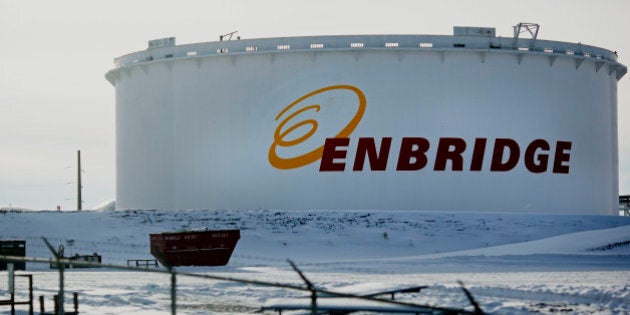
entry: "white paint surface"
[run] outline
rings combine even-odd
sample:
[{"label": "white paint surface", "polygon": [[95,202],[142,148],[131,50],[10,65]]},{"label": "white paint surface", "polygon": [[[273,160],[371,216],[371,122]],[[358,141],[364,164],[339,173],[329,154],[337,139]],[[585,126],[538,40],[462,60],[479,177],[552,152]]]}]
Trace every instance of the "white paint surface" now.
[{"label": "white paint surface", "polygon": [[[614,54],[601,48],[557,42],[537,41],[535,48],[520,55],[507,47],[513,40],[446,36],[390,36],[375,36],[286,38],[209,43],[154,49],[123,56],[116,61],[119,67],[107,74],[117,91],[117,207],[121,209],[323,209],[456,210],[612,214],[616,213],[618,190],[616,91],[617,79],[626,69],[616,63]],[[334,137],[358,111],[358,97],[348,90],[333,90],[307,98],[277,121],[276,116],[291,103],[309,92],[332,85],[350,85],[362,90],[366,99],[365,114],[350,137],[345,172],[319,172],[320,161],[286,171],[271,166],[268,155],[275,130],[286,116],[310,104],[321,104],[321,111],[305,111],[285,125],[282,130],[310,117],[319,123],[315,134],[299,145],[275,150],[280,157],[295,157],[323,145],[326,138]],[[367,162],[362,172],[351,170],[359,137],[374,137],[378,146],[382,137],[393,137],[386,171],[371,171]],[[428,165],[419,171],[395,171],[402,137],[423,137],[429,140]],[[445,171],[433,171],[439,138],[463,138],[466,142],[463,171],[453,171],[449,161]],[[512,171],[492,172],[489,167],[496,138],[513,138],[520,146],[519,163]],[[528,144],[540,138],[551,144],[547,171],[534,174],[525,168],[523,155]],[[552,173],[556,142],[571,141],[569,174]],[[488,138],[481,172],[470,170],[475,138]],[[288,135],[285,140],[295,139],[309,131],[306,126]],[[348,49],[353,41],[366,43],[364,48]],[[431,49],[418,48],[418,43],[433,41]],[[324,43],[324,49],[310,49],[309,43]],[[489,40],[501,45],[503,49],[489,49]],[[554,47],[554,54],[542,53],[543,47]],[[453,49],[453,43],[466,43],[466,48]],[[275,48],[286,44],[292,49],[279,52]],[[583,49],[580,57],[564,53]],[[396,48],[384,48],[390,42],[402,43]],[[535,47],[533,42],[523,41],[519,46]],[[245,52],[249,46],[260,47],[256,52]],[[187,51],[197,51],[197,56],[187,57]],[[217,53],[217,49],[227,49],[230,53]]]}]

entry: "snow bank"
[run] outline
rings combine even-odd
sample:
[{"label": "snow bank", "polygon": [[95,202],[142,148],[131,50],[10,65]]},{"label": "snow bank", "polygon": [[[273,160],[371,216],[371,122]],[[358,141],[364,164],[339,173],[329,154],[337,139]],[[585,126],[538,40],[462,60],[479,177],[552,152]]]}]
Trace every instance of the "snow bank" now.
[{"label": "snow bank", "polygon": [[[38,211],[32,212],[0,212],[0,239],[26,239],[28,256],[50,258],[51,254],[39,237],[46,236],[54,245],[64,244],[67,253],[91,254],[98,251],[104,262],[125,265],[127,259],[151,259],[148,234],[179,230],[239,228],[242,236],[227,267],[217,268],[188,267],[180,270],[192,272],[209,272],[274,282],[302,283],[286,262],[287,257],[295,261],[318,286],[333,290],[362,289],[387,286],[392,284],[431,285],[431,289],[407,296],[411,301],[466,308],[467,302],[455,280],[463,280],[485,310],[510,314],[547,313],[562,310],[572,313],[624,314],[630,312],[630,305],[624,302],[630,295],[630,218],[608,216],[382,211],[205,211],[197,210],[175,211],[104,211],[112,208],[111,202],[95,211],[65,212]],[[119,272],[108,270],[80,271],[68,270],[67,281],[72,290],[81,292],[82,313],[91,314],[162,314],[169,306],[168,276],[162,275]],[[283,298],[302,293],[270,288],[261,289],[236,283],[200,281],[182,278],[178,280],[178,314],[252,313],[269,298]],[[58,275],[46,265],[27,264],[27,270],[36,274],[36,295],[55,293]]]},{"label": "snow bank", "polygon": [[100,204],[96,206],[93,210],[94,211],[114,211],[116,208],[116,204],[115,200],[110,200],[112,201],[107,201]]}]

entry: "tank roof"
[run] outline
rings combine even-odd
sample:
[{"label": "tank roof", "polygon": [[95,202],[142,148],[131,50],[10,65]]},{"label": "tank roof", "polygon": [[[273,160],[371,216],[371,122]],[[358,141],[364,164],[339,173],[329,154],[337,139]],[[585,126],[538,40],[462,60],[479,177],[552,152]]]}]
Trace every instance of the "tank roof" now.
[{"label": "tank roof", "polygon": [[551,58],[564,57],[576,59],[576,64],[586,60],[592,60],[600,66],[608,63],[611,75],[614,71],[618,80],[627,72],[627,67],[617,62],[617,53],[603,48],[577,43],[514,37],[495,37],[493,28],[455,27],[453,33],[466,35],[342,35],[241,39],[179,45],[175,45],[175,38],[171,37],[149,41],[149,49],[128,54],[115,59],[115,69],[152,62],[186,58],[201,58],[214,56],[304,52],[317,52],[350,50],[363,51],[375,50],[390,51],[438,51],[442,52],[455,51],[463,51],[516,54],[520,58],[524,55],[536,54],[547,56]]}]

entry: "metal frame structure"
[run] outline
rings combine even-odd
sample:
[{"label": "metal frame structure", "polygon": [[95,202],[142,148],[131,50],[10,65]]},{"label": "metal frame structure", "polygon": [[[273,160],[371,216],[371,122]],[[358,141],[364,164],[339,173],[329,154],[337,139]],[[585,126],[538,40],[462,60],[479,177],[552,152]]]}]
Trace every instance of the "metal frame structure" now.
[{"label": "metal frame structure", "polygon": [[[84,267],[100,267],[121,270],[135,271],[155,273],[170,274],[171,286],[170,290],[171,296],[171,315],[177,314],[176,291],[176,280],[177,276],[183,276],[195,278],[204,279],[227,281],[260,286],[282,288],[309,292],[311,295],[312,303],[309,308],[312,314],[319,314],[321,313],[317,306],[317,298],[322,296],[348,298],[382,303],[415,309],[414,313],[441,314],[484,314],[477,304],[468,290],[461,284],[463,292],[474,307],[475,311],[470,311],[462,309],[419,304],[381,298],[374,295],[363,296],[354,294],[336,292],[318,288],[304,276],[303,272],[297,268],[295,264],[289,261],[291,266],[305,283],[305,286],[247,279],[217,275],[181,272],[167,266],[166,269],[149,269],[141,267],[132,267],[120,265],[108,264],[99,264],[92,262],[73,262],[74,264]],[[48,259],[44,258],[12,256],[0,255],[0,261],[18,262],[44,263],[49,264],[55,262],[59,268],[59,285],[57,315],[65,314],[63,305],[65,288],[64,279],[64,265],[70,263],[69,259],[62,258],[59,254],[45,238],[42,238],[55,257]]]}]

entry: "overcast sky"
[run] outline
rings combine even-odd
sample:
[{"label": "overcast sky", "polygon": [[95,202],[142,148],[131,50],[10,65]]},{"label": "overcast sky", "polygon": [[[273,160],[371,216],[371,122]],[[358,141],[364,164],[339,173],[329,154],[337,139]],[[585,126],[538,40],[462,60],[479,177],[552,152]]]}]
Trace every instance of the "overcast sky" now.
[{"label": "overcast sky", "polygon": [[[104,74],[113,67],[113,58],[147,48],[147,40],[175,36],[178,44],[213,41],[221,34],[237,30],[243,38],[337,34],[426,34],[451,35],[453,26],[481,26],[496,27],[498,36],[512,36],[512,26],[519,22],[533,22],[541,24],[539,38],[595,45],[619,52],[619,61],[627,66],[630,54],[630,40],[627,14],[630,10],[630,1],[433,1],[344,1],[340,0],[298,1],[247,1],[239,0],[217,1],[18,1],[0,0],[0,207],[10,205],[38,209],[53,209],[59,204],[64,209],[76,209],[76,149],[82,150],[84,177],[84,209],[115,198],[115,151],[114,88],[104,78]],[[630,127],[623,123],[630,118],[630,83],[628,74],[619,83],[619,97],[620,193],[630,194]]]}]

